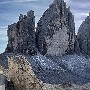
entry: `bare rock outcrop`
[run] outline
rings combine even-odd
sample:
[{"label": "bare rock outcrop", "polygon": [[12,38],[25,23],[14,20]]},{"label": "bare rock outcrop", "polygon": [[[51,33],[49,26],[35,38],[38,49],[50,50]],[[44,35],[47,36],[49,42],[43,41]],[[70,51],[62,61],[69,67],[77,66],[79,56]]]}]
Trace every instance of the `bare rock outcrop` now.
[{"label": "bare rock outcrop", "polygon": [[85,22],[84,20],[80,27],[78,31],[77,39],[78,39],[80,50],[81,53],[85,55],[90,55],[90,15],[86,17]]},{"label": "bare rock outcrop", "polygon": [[46,55],[44,54],[54,56],[57,55],[55,56],[66,54],[72,54],[74,49],[74,43],[75,39],[74,41],[75,35],[75,30],[74,17],[70,11],[70,8],[66,8],[66,3],[62,0],[54,0],[54,1],[44,13],[40,19],[37,25],[37,32],[36,30],[37,34],[36,33],[37,37],[36,35],[37,39],[37,46],[40,53],[44,55]]},{"label": "bare rock outcrop", "polygon": [[35,31],[35,18],[34,13],[33,11],[29,11],[27,14],[27,16],[25,15],[20,14],[19,20],[18,22],[8,26],[8,44],[6,49],[5,52],[10,52],[8,53],[14,52],[23,53],[27,53],[31,55],[36,53],[37,50],[35,49],[39,49],[38,50],[42,55],[46,55],[55,56],[61,55],[61,56],[65,54],[73,54],[74,52],[75,33],[75,30],[74,17],[70,11],[70,8],[66,8],[66,2],[65,4],[64,0],[54,0],[54,1],[44,13],[40,19],[37,25],[36,34]]},{"label": "bare rock outcrop", "polygon": [[31,11],[27,12],[27,17],[25,14],[24,16],[21,14],[20,13],[19,20],[18,22],[8,26],[8,32],[7,30],[8,36],[8,44],[6,50],[6,52],[10,52],[8,53],[15,52],[22,53],[35,54],[36,52],[35,37],[35,29],[34,31],[35,27],[35,20],[34,11],[30,10]]}]

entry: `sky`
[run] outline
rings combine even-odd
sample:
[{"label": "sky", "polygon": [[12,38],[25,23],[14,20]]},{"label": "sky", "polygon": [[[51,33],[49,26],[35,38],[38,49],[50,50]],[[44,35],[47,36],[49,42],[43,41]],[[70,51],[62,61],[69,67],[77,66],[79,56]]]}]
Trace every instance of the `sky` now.
[{"label": "sky", "polygon": [[[0,0],[0,53],[2,53],[5,49],[8,41],[7,34],[7,26],[18,21],[18,18],[20,14],[26,15],[25,14],[28,12],[26,11],[33,10],[34,10],[35,14],[36,22],[37,23],[40,18],[41,17],[43,13],[53,1],[54,0]],[[74,14],[75,22],[76,34],[77,32],[79,27],[83,20],[84,21],[85,19],[88,15],[90,11],[90,0],[65,0],[66,4],[67,2],[67,7],[70,6],[71,12]]]}]

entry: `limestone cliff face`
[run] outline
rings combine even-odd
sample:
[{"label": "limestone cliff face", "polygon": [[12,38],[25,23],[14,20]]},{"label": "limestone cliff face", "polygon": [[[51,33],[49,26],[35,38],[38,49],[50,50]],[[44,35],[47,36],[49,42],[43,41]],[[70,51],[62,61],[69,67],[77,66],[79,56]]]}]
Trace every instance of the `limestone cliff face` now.
[{"label": "limestone cliff face", "polygon": [[85,20],[85,22],[84,20],[80,27],[78,31],[77,39],[78,39],[80,50],[80,52],[86,55],[90,55],[90,14]]},{"label": "limestone cliff face", "polygon": [[18,22],[8,26],[8,32],[7,30],[8,34],[8,44],[6,50],[6,52],[10,52],[8,53],[15,52],[24,53],[35,54],[36,50],[35,39],[35,30],[34,32],[35,24],[35,20],[34,11],[31,11],[27,12],[27,17],[25,14],[24,17],[21,13],[19,19],[19,21]]},{"label": "limestone cliff face", "polygon": [[36,34],[37,32],[36,36],[37,34],[37,45],[38,49],[41,54],[45,55],[45,54],[53,56],[54,55],[58,56],[59,55],[68,54],[73,53],[74,48],[74,44],[75,30],[74,17],[70,11],[70,8],[66,8],[66,3],[62,0],[54,0],[54,1],[44,13],[40,19],[37,25],[37,29]]},{"label": "limestone cliff face", "polygon": [[36,47],[41,54],[46,55],[56,56],[60,55],[69,54],[73,54],[74,48],[75,30],[74,17],[70,11],[70,8],[66,8],[66,3],[62,0],[55,0],[44,13],[42,17],[40,19],[37,25],[37,29],[35,34],[35,18],[34,13],[33,11],[29,11],[27,14],[27,16],[25,15],[20,14],[19,20],[18,22],[8,26],[8,44],[6,49],[5,52],[12,53],[10,52],[27,53],[31,55],[36,53]]}]

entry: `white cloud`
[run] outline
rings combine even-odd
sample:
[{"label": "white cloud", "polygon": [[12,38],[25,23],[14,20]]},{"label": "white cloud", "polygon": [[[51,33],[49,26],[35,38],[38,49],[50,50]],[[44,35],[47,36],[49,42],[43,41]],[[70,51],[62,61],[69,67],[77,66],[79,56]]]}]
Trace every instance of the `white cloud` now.
[{"label": "white cloud", "polygon": [[85,16],[85,17],[89,15],[90,14],[86,13],[80,12],[82,13],[77,13],[73,14],[77,17],[80,16]]},{"label": "white cloud", "polygon": [[0,29],[7,29],[9,27],[7,26],[0,26]]},{"label": "white cloud", "polygon": [[27,2],[34,1],[38,1],[36,0],[15,0],[13,1],[6,1],[0,2],[0,4],[4,4],[11,3],[23,2]]}]

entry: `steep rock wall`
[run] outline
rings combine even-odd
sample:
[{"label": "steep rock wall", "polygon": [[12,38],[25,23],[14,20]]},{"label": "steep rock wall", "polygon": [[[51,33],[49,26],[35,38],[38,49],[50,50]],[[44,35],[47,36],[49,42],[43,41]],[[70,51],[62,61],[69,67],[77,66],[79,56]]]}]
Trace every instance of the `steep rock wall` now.
[{"label": "steep rock wall", "polygon": [[35,27],[35,20],[34,11],[30,10],[31,11],[27,12],[27,17],[25,14],[24,17],[21,13],[19,19],[19,21],[18,22],[8,26],[8,32],[7,30],[8,36],[8,44],[6,50],[6,52],[10,52],[9,53],[13,52],[26,53],[31,54],[35,54],[36,52],[35,37],[35,29],[34,31]]},{"label": "steep rock wall", "polygon": [[81,54],[82,53],[86,55],[90,55],[90,15],[86,17],[85,22],[84,20],[80,27],[78,31],[77,37],[79,44]]},{"label": "steep rock wall", "polygon": [[74,17],[70,11],[70,8],[66,8],[66,3],[62,0],[54,0],[54,1],[44,13],[40,19],[37,25],[37,29],[36,34],[37,32],[36,36],[37,34],[36,38],[37,36],[37,45],[38,49],[41,54],[45,55],[45,54],[53,56],[54,55],[59,56],[57,55],[69,54],[73,53],[74,48],[74,44],[75,30]]},{"label": "steep rock wall", "polygon": [[6,49],[5,52],[12,53],[10,52],[16,53],[14,52],[23,53],[27,53],[31,55],[34,54],[36,54],[37,50],[36,49],[43,55],[57,56],[61,55],[61,56],[65,54],[73,54],[74,52],[75,33],[75,30],[74,17],[71,12],[69,6],[67,9],[66,6],[66,2],[65,4],[64,0],[54,0],[54,1],[44,13],[40,19],[37,25],[36,34],[35,31],[35,18],[34,13],[33,11],[29,11],[27,14],[27,16],[25,15],[20,14],[19,20],[18,22],[8,26],[8,44]]}]

